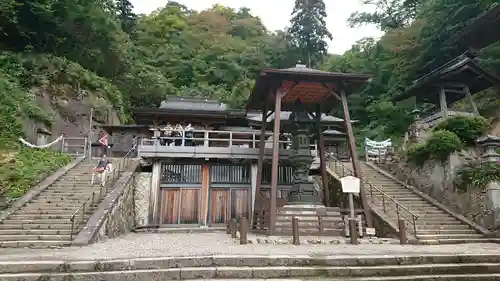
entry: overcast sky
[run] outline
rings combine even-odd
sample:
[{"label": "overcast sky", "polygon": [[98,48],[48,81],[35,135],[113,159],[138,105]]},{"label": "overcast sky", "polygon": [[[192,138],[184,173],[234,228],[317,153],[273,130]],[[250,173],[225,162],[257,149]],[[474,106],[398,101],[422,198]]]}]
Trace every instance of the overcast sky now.
[{"label": "overcast sky", "polygon": [[[329,53],[341,54],[350,48],[354,42],[364,37],[371,36],[379,37],[382,33],[373,26],[366,26],[352,29],[347,26],[346,20],[352,12],[362,10],[366,11],[371,7],[365,7],[360,4],[360,0],[325,0],[328,15],[327,24],[329,30],[333,36],[333,41],[329,43]],[[295,0],[193,0],[176,0],[191,9],[200,10],[206,9],[218,3],[230,7],[237,8],[245,6],[251,9],[253,15],[260,17],[266,27],[270,30],[284,29],[289,23],[290,17],[294,4]],[[136,13],[149,13],[156,9],[165,5],[169,1],[165,0],[131,0]]]}]

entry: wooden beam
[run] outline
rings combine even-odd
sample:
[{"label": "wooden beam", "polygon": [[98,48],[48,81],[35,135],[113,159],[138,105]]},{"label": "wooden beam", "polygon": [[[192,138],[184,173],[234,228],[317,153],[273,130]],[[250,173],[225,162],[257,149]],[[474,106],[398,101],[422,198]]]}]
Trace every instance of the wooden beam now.
[{"label": "wooden beam", "polygon": [[279,141],[280,125],[281,101],[283,96],[284,96],[294,88],[296,84],[295,84],[287,91],[282,92],[278,89],[276,92],[275,101],[275,115],[273,135],[273,146],[271,178],[271,192],[270,213],[270,217],[268,233],[269,235],[273,235],[275,230],[277,211],[277,192],[278,178],[279,156]]},{"label": "wooden beam", "polygon": [[333,90],[331,86],[326,84],[327,83],[322,83],[322,84],[326,89],[327,87],[328,92],[328,96],[327,97],[330,95],[334,96],[338,101],[341,101],[341,97],[334,91]]},{"label": "wooden beam", "polygon": [[321,103],[316,106],[316,123],[317,133],[316,131],[317,137],[317,147],[320,158],[320,170],[322,179],[324,203],[327,208],[330,203],[330,199],[329,180],[326,168],[325,157],[325,150],[323,132],[323,128],[321,124]]},{"label": "wooden beam", "polygon": [[474,115],[479,116],[480,116],[480,114],[477,107],[476,103],[475,103],[471,94],[468,86],[465,86],[464,89],[464,91],[469,102],[472,108]]},{"label": "wooden beam", "polygon": [[[362,179],[363,176],[358,157],[356,149],[355,139],[352,127],[348,105],[347,101],[347,97],[344,89],[340,89],[340,94],[343,111],[345,125],[348,137],[348,140],[353,168],[354,176]],[[361,186],[360,195],[362,202],[366,221],[369,228],[373,228],[373,224],[370,206],[361,180]]]},{"label": "wooden beam", "polygon": [[[256,188],[255,195],[256,196],[255,201],[254,210],[256,210],[255,205],[261,208],[262,198],[260,192],[262,177],[262,173],[264,157],[265,147],[265,143],[266,121],[269,116],[267,110],[267,103],[264,104],[262,111],[262,120],[260,137],[259,142],[259,154],[257,166]],[[253,219],[254,223],[256,222],[256,219]]]},{"label": "wooden beam", "polygon": [[442,86],[441,87],[439,94],[440,107],[441,111],[443,114],[443,118],[447,118],[448,116],[448,110],[446,96],[445,88],[446,87]]}]

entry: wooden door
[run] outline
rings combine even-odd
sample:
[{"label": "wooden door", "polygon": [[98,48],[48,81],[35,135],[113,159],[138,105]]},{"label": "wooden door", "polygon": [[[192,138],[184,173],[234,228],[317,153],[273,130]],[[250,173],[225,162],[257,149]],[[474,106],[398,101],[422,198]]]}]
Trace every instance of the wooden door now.
[{"label": "wooden door", "polygon": [[233,189],[231,195],[231,218],[241,218],[245,217],[245,218],[249,219],[249,193],[248,189]]},{"label": "wooden door", "polygon": [[181,194],[180,215],[180,219],[179,224],[199,224],[200,220],[199,221],[200,215],[200,189],[196,188],[197,189],[181,189]]},{"label": "wooden door", "polygon": [[180,189],[162,189],[162,198],[161,203],[162,201],[161,212],[161,224],[177,224],[179,218],[180,196]]},{"label": "wooden door", "polygon": [[211,189],[210,216],[210,224],[227,224],[229,217],[229,210],[228,206],[229,200],[229,190],[225,189]]}]

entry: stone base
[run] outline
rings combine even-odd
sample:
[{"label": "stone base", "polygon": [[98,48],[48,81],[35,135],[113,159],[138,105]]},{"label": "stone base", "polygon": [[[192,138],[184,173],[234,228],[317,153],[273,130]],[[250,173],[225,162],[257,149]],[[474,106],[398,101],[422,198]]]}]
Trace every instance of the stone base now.
[{"label": "stone base", "polygon": [[292,233],[292,220],[294,217],[298,218],[299,226],[299,233],[316,233],[320,231],[320,217],[322,222],[321,227],[324,231],[331,233],[334,236],[339,236],[344,234],[344,225],[341,214],[338,212],[329,211],[324,205],[311,205],[307,204],[297,205],[291,205],[287,204],[278,210],[277,216],[276,229],[276,233]]}]

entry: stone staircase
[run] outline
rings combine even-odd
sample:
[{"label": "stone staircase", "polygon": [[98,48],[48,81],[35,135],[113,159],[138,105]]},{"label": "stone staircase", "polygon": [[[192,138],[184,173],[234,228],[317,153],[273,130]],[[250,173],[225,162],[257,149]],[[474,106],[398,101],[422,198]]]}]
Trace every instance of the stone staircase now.
[{"label": "stone staircase", "polygon": [[[48,247],[67,246],[71,244],[72,239],[84,225],[96,207],[99,202],[100,185],[96,184],[92,186],[91,181],[92,170],[95,164],[82,162],[74,167],[22,207],[0,222],[0,247]],[[76,211],[77,213],[74,226],[72,226],[71,217]],[[92,197],[94,192],[95,204],[91,204]],[[88,202],[83,212],[82,206],[84,202]]]},{"label": "stone staircase", "polygon": [[[408,236],[416,238],[418,243],[425,244],[479,243],[489,241],[479,231],[470,225],[465,218],[459,219],[458,216],[454,216],[439,206],[426,199],[421,193],[408,187],[386,174],[381,170],[367,163],[360,161],[361,168],[363,173],[363,181],[367,196],[371,204],[373,209],[383,216],[393,228],[397,229],[398,225],[398,219],[403,219],[406,221]],[[329,163],[329,173],[336,177],[340,177],[352,174],[352,163]],[[328,161],[336,161],[330,157]]]},{"label": "stone staircase", "polygon": [[331,256],[285,255],[253,255],[249,256],[216,256],[151,257],[114,260],[80,260],[74,261],[56,260],[34,261],[10,261],[0,262],[0,280],[9,281],[44,280],[44,281],[57,280],[87,281],[91,280],[108,281],[177,280],[245,280],[250,281],[277,280],[355,281],[425,281],[429,280],[450,281],[489,281],[500,280],[500,266],[499,255],[420,255],[414,256],[396,255]]}]

